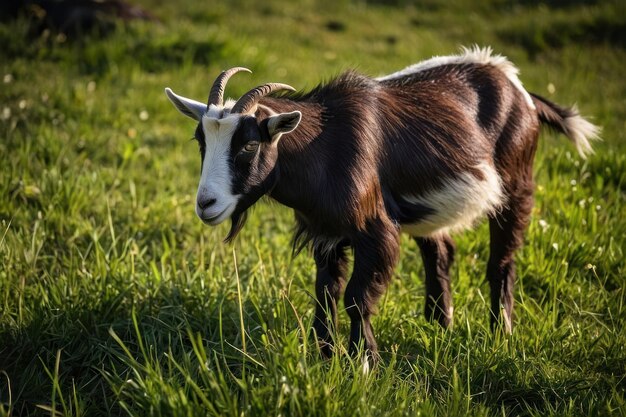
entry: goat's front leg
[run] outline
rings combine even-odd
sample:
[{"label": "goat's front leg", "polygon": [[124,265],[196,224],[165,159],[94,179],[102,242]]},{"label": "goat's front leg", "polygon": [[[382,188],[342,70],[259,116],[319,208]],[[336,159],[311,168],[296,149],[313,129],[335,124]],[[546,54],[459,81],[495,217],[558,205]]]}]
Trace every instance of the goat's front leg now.
[{"label": "goat's front leg", "polygon": [[449,270],[454,258],[455,246],[453,241],[449,235],[445,234],[428,237],[418,237],[415,239],[421,251],[425,272],[426,294],[425,315],[428,320],[436,320],[445,328],[452,326],[452,298],[450,288],[450,283]]},{"label": "goat's front leg", "polygon": [[350,342],[349,351],[353,356],[361,345],[369,358],[376,360],[377,347],[371,324],[371,317],[375,312],[375,307],[380,297],[386,289],[392,277],[393,270],[398,260],[399,246],[399,232],[396,226],[387,218],[379,218],[368,222],[364,231],[360,232],[353,242],[354,254],[354,268],[352,276],[347,286],[344,298],[345,307],[351,320]]},{"label": "goat's front leg", "polygon": [[330,251],[325,251],[316,247],[314,252],[314,256],[317,268],[316,287],[316,291],[317,303],[313,328],[316,334],[321,351],[324,356],[329,357],[332,355],[332,342],[331,329],[335,330],[337,325],[337,301],[345,283],[347,266],[348,262],[346,252],[347,242],[342,242]]}]

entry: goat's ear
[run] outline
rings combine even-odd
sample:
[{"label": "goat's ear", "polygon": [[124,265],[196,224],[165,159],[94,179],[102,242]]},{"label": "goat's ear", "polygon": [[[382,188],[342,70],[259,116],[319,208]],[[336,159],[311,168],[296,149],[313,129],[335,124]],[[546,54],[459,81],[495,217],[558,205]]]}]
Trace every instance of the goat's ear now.
[{"label": "goat's ear", "polygon": [[190,99],[180,96],[176,95],[170,88],[165,88],[165,92],[168,98],[181,113],[197,121],[200,121],[207,108],[206,104]]},{"label": "goat's ear", "polygon": [[300,111],[293,111],[295,112],[277,114],[270,117],[269,116],[267,125],[269,134],[272,139],[272,143],[276,144],[282,135],[290,132],[296,129],[300,122],[302,115]]}]

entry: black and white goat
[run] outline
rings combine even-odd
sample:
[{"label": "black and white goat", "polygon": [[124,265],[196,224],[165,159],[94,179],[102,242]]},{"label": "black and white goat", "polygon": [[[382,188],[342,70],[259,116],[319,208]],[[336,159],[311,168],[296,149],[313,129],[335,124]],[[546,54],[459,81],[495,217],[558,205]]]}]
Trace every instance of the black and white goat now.
[{"label": "black and white goat", "polygon": [[[298,225],[293,244],[296,251],[311,242],[317,267],[315,329],[323,354],[332,354],[331,328],[336,325],[338,298],[345,285],[344,303],[351,321],[350,349],[353,353],[360,344],[373,355],[377,349],[370,320],[376,304],[390,282],[399,255],[399,236],[402,231],[414,237],[421,250],[426,276],[426,316],[448,327],[453,322],[449,272],[456,248],[449,233],[471,226],[479,216],[488,216],[491,240],[487,276],[491,291],[491,326],[500,325],[510,333],[513,307],[514,253],[521,245],[533,204],[532,166],[541,124],[569,136],[583,156],[592,150],[589,141],[598,137],[598,128],[581,117],[575,108],[563,108],[525,90],[517,76],[518,70],[504,57],[492,54],[490,48],[472,48],[456,56],[436,57],[387,76],[373,79],[350,71],[306,94],[289,93],[269,98],[270,92],[294,89],[284,84],[264,84],[235,101],[222,102],[225,83],[234,73],[249,70],[237,67],[222,73],[213,84],[207,104],[184,98],[167,89],[166,94],[179,111],[199,122],[195,133],[202,155],[201,177],[197,194],[196,214],[207,224],[216,225],[231,217],[232,225],[227,240],[232,239],[244,224],[247,209],[265,194],[294,210]],[[355,252],[352,277],[347,281],[347,248]]]}]

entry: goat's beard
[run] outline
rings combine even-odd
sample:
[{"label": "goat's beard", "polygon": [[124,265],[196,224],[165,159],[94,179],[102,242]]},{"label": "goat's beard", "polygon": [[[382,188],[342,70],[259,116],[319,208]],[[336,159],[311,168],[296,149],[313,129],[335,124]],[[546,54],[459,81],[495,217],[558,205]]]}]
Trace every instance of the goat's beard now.
[{"label": "goat's beard", "polygon": [[274,174],[267,177],[265,181],[249,190],[240,198],[234,211],[231,215],[231,227],[229,232],[224,241],[226,243],[230,243],[236,237],[243,227],[248,217],[248,210],[264,196],[270,192],[275,182],[276,175]]},{"label": "goat's beard", "polygon": [[230,243],[236,237],[243,227],[247,219],[248,214],[246,210],[241,212],[235,211],[231,217],[231,226],[230,230],[228,234],[224,240],[225,243]]},{"label": "goat's beard", "polygon": [[248,217],[248,211],[263,195],[263,193],[256,193],[252,192],[240,199],[234,211],[231,215],[231,227],[227,236],[224,240],[225,243],[230,243],[236,237],[243,227]]}]

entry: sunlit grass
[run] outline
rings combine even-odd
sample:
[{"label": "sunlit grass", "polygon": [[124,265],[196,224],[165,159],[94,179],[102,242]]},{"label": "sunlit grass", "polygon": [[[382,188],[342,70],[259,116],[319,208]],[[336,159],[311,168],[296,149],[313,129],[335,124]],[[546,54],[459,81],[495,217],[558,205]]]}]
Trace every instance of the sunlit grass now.
[{"label": "sunlit grass", "polygon": [[[25,21],[0,23],[0,108],[0,415],[272,415],[367,416],[624,415],[626,360],[625,270],[626,86],[623,79],[624,45],[610,39],[585,41],[578,30],[567,31],[551,45],[551,21],[606,22],[620,28],[619,2],[579,5],[562,2],[553,7],[495,2],[479,7],[461,0],[444,4],[430,0],[415,8],[402,2],[253,3],[147,2],[162,23],[133,23],[102,39],[29,38]],[[228,225],[207,229],[194,217],[193,202],[200,160],[192,135],[194,126],[171,108],[163,93],[164,86],[202,101],[212,79],[221,69],[241,64],[255,71],[232,79],[226,93],[235,96],[264,81],[281,81],[304,90],[350,66],[377,76],[436,54],[449,54],[474,43],[489,44],[518,63],[526,88],[563,104],[577,103],[581,111],[603,127],[603,141],[585,162],[565,138],[544,134],[536,158],[536,205],[524,246],[517,255],[516,329],[510,338],[490,333],[488,321],[489,292],[484,278],[488,251],[487,224],[455,237],[459,250],[452,270],[456,327],[447,332],[423,319],[423,272],[417,246],[405,236],[399,266],[374,322],[383,362],[373,373],[363,375],[359,361],[342,355],[323,361],[309,333],[313,310],[314,263],[307,253],[291,258],[292,213],[272,202],[261,202],[233,246],[222,244]],[[342,311],[336,340],[341,351],[346,348],[347,316]]]}]

